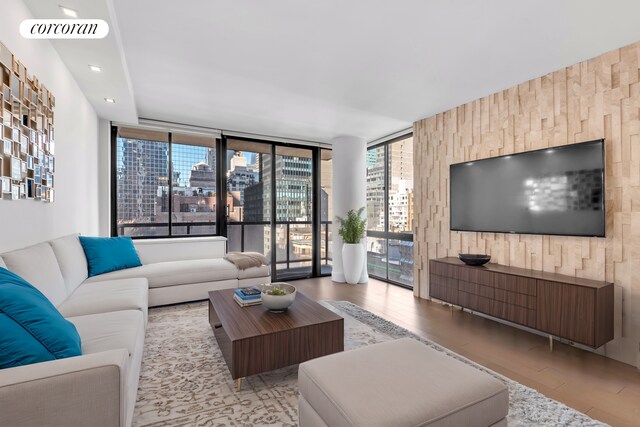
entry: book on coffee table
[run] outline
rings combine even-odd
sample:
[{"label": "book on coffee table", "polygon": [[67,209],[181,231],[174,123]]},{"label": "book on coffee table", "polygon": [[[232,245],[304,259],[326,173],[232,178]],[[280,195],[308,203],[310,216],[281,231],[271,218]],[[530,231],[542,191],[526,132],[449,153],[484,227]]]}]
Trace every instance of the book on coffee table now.
[{"label": "book on coffee table", "polygon": [[233,296],[235,301],[242,306],[255,305],[262,303],[261,291],[253,286],[248,288],[236,289]]},{"label": "book on coffee table", "polygon": [[239,293],[240,296],[247,297],[247,298],[252,297],[260,297],[261,295],[261,290],[255,287],[245,287],[247,288],[242,288],[237,290],[236,293]]},{"label": "book on coffee table", "polygon": [[234,293],[237,296],[243,300],[250,300],[261,299],[261,293],[259,290],[257,293],[253,293],[250,289],[236,289]]},{"label": "book on coffee table", "polygon": [[234,293],[233,298],[239,305],[243,307],[255,305],[258,305],[262,303],[262,298],[258,295],[257,297],[249,298],[244,298],[239,295],[239,290]]}]

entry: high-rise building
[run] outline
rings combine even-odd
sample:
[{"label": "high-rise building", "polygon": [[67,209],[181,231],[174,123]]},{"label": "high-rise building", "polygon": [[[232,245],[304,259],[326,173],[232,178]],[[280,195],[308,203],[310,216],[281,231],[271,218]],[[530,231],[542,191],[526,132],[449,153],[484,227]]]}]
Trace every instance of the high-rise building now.
[{"label": "high-rise building", "polygon": [[[297,221],[309,222],[309,224],[300,224],[293,226],[289,238],[295,240],[291,256],[304,258],[304,252],[308,249],[303,242],[309,240],[312,230],[311,226],[312,216],[313,191],[312,184],[312,163],[310,158],[278,155],[275,162],[276,220],[284,222]],[[263,155],[258,158],[261,181],[245,189],[244,196],[244,213],[246,221],[262,221],[271,217],[272,198],[271,193],[271,176],[274,165],[271,156]],[[287,246],[286,225],[276,225],[275,232],[277,260],[286,257]],[[264,253],[268,253],[271,249],[271,227],[264,227]],[[321,206],[327,206],[327,193],[323,190],[324,202]],[[324,216],[329,216],[325,211]]]},{"label": "high-rise building", "polygon": [[155,216],[158,188],[168,186],[168,143],[122,138],[118,138],[119,157],[117,187],[117,208],[119,221],[124,223],[147,222],[154,222]]},{"label": "high-rise building", "polygon": [[244,192],[244,216],[243,220],[247,222],[261,222],[267,220],[270,216],[269,212],[265,211],[266,199],[264,191],[265,183],[261,181],[253,185],[246,188]]},{"label": "high-rise building", "polygon": [[[313,196],[312,185],[312,163],[311,158],[292,156],[276,156],[275,168],[276,170],[276,220],[285,221],[311,221]],[[270,171],[271,166],[270,162],[265,162],[265,172]]]},{"label": "high-rise building", "polygon": [[[270,154],[251,153],[250,159],[254,159],[255,164],[254,169],[256,176],[257,182],[249,187],[245,188],[243,202],[244,209],[243,213],[245,222],[259,222],[268,221],[271,216],[271,183],[270,166]],[[265,163],[267,168],[265,173]]]},{"label": "high-rise building", "polygon": [[399,187],[399,191],[393,193],[389,195],[389,200],[388,204],[389,210],[389,232],[403,232],[412,230],[413,222],[413,211],[412,207],[413,203],[413,190],[406,188],[406,182],[404,185]]},{"label": "high-rise building", "polygon": [[258,177],[256,172],[247,165],[247,159],[240,151],[236,151],[230,161],[229,169],[227,175],[227,190],[230,192],[239,192],[240,196],[240,205],[244,205],[244,190],[248,187],[254,185],[257,181]]},{"label": "high-rise building", "polygon": [[368,150],[367,155],[367,190],[366,194],[367,208],[367,228],[372,230],[376,229],[380,230],[384,230],[385,193],[385,184],[384,149],[381,147]]},{"label": "high-rise building", "polygon": [[202,188],[211,191],[211,190],[215,191],[216,183],[216,179],[215,172],[210,165],[204,162],[199,163],[195,164],[190,172],[189,183],[189,187]]},{"label": "high-rise building", "polygon": [[[388,177],[385,182],[385,160],[384,147],[370,149],[367,153],[367,228],[373,230],[385,230],[385,213],[388,208],[389,214],[389,232],[409,231],[412,229],[413,217],[412,205],[413,199],[413,138],[407,138],[388,144]],[[385,192],[388,184],[388,198],[385,197]]]},{"label": "high-rise building", "polygon": [[251,152],[248,156],[248,165],[246,165],[254,171],[254,172],[259,173],[260,169],[259,158],[259,153]]},{"label": "high-rise building", "polygon": [[410,232],[413,228],[413,138],[406,138],[389,145],[389,176],[390,180],[389,191],[389,232]]},{"label": "high-rise building", "polygon": [[209,166],[215,178],[217,170],[216,151],[215,148],[209,148],[207,152],[207,163]]}]

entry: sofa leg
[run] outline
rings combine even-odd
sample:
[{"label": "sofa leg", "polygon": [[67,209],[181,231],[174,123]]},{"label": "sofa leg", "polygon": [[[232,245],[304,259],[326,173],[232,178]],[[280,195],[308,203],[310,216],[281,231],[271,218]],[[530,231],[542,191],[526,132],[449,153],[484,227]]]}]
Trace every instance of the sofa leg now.
[{"label": "sofa leg", "polygon": [[238,378],[236,381],[236,391],[239,392],[241,390],[242,378]]}]

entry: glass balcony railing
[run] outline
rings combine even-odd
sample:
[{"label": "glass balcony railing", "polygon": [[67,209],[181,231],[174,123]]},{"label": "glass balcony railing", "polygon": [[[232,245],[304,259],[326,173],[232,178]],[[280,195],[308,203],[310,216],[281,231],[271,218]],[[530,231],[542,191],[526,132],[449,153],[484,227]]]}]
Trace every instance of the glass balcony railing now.
[{"label": "glass balcony railing", "polygon": [[[169,224],[166,222],[143,222],[137,223],[133,222],[117,223],[118,232],[117,236],[144,237],[169,237]],[[172,222],[172,236],[190,236],[215,235],[216,223],[214,222],[202,221],[204,222]]]},{"label": "glass balcony railing", "polygon": [[413,236],[411,233],[388,233],[370,230],[367,233],[367,256],[368,272],[370,276],[404,286],[404,287],[413,288],[413,251],[414,247]]},{"label": "glass balcony railing", "polygon": [[[313,243],[312,223],[305,221],[277,221],[275,225],[276,269],[301,272],[306,269],[310,269],[312,265]],[[229,221],[227,225],[228,251],[248,251],[259,252],[270,256],[272,244],[272,228],[270,222],[239,222]],[[145,237],[169,237],[169,224],[165,222],[156,222],[142,223],[129,222],[117,224],[118,236]],[[215,235],[216,222],[172,222],[172,236],[192,236]],[[320,230],[321,274],[325,275],[331,273],[332,260],[331,231],[332,221],[322,221]]]},{"label": "glass balcony railing", "polygon": [[[305,221],[276,221],[274,234],[276,253],[276,269],[292,270],[310,268],[312,264],[313,245],[312,232],[312,223]],[[255,251],[270,255],[272,244],[272,234],[271,222],[228,222],[228,233],[229,251]],[[332,263],[331,232],[331,221],[321,221],[321,257],[322,274],[329,274]]]}]

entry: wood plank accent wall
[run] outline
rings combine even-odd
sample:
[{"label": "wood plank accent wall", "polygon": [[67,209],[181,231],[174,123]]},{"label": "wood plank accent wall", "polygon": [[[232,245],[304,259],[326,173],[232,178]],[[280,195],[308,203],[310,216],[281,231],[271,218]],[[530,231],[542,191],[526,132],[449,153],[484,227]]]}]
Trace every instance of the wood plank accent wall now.
[{"label": "wood plank accent wall", "polygon": [[[493,261],[501,264],[612,282],[622,287],[623,299],[622,336],[605,346],[606,355],[636,366],[639,362],[640,319],[640,42],[638,42],[457,107],[414,123],[415,243],[414,290],[419,297],[428,298],[429,274],[429,259],[455,256],[459,253],[488,253]],[[606,238],[567,237],[464,232],[449,231],[449,164],[599,139],[606,138]]]}]

